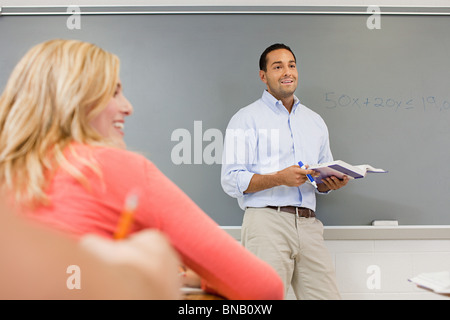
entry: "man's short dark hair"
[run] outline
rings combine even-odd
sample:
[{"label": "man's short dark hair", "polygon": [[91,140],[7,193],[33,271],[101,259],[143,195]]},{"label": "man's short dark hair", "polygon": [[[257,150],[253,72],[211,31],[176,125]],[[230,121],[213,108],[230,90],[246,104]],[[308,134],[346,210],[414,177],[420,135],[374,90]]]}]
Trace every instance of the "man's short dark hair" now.
[{"label": "man's short dark hair", "polygon": [[296,59],[295,55],[291,49],[287,45],[280,43],[275,43],[264,50],[264,51],[261,55],[259,62],[259,64],[260,70],[267,71],[267,60],[266,58],[268,53],[269,53],[275,50],[281,49],[285,49],[291,52],[294,57],[295,62],[296,60]]}]

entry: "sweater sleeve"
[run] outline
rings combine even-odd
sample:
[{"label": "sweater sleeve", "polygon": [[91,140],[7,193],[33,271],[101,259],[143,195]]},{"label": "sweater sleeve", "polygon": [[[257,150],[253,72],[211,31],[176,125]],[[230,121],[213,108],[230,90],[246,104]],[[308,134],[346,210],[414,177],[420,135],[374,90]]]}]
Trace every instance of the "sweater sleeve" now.
[{"label": "sweater sleeve", "polygon": [[145,226],[147,220],[149,225],[153,221],[158,221],[157,227],[168,236],[172,244],[179,254],[184,263],[201,277],[207,291],[212,291],[232,300],[247,299],[268,300],[283,299],[284,295],[283,283],[274,269],[245,249],[242,245],[223,230],[204,212],[179,188],[162,173],[149,161],[146,170],[148,180],[145,189],[145,199],[144,210],[140,210],[140,222]]}]

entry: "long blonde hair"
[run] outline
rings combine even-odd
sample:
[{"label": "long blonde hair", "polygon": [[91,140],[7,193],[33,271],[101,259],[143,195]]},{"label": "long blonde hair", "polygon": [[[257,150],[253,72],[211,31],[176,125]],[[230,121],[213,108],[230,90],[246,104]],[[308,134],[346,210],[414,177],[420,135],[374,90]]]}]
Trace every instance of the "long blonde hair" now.
[{"label": "long blonde hair", "polygon": [[92,44],[75,40],[63,40],[57,39],[38,44],[29,50],[14,69],[0,98],[0,182],[4,190],[11,192],[19,202],[37,201],[43,203],[47,201],[45,190],[49,177],[61,165],[78,179],[82,180],[82,174],[68,162],[64,155],[64,149],[74,142],[86,144],[103,144],[102,137],[88,124],[107,104],[112,97],[119,79],[119,58]]}]

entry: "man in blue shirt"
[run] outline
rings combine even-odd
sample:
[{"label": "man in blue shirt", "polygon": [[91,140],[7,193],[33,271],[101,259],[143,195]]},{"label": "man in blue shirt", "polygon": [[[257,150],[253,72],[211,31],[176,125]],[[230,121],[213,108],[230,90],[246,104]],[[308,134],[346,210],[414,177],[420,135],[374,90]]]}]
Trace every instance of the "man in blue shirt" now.
[{"label": "man in blue shirt", "polygon": [[268,86],[261,98],[248,106],[239,110],[231,119],[226,130],[222,167],[221,183],[225,192],[231,196],[237,198],[240,206],[245,211],[242,229],[242,242],[245,247],[275,268],[284,281],[286,293],[291,285],[297,299],[341,299],[337,288],[333,264],[323,238],[323,225],[315,216],[316,199],[315,193],[327,193],[331,190],[336,190],[346,185],[348,181],[347,177],[341,180],[335,177],[325,179],[316,186],[308,182],[307,173],[316,176],[315,171],[301,168],[297,164],[300,160],[307,165],[333,161],[329,143],[328,129],[322,118],[316,113],[302,104],[294,94],[298,81],[298,74],[295,55],[289,47],[283,44],[274,44],[266,49],[260,57],[260,79]]}]

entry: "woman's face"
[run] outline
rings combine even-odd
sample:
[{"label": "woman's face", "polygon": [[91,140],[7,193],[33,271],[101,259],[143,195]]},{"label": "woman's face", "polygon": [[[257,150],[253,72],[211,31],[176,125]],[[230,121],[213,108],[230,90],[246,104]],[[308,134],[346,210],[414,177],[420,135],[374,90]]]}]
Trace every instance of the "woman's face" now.
[{"label": "woman's face", "polygon": [[131,115],[133,111],[133,107],[123,94],[120,80],[117,84],[115,93],[107,105],[90,123],[93,128],[102,136],[108,140],[114,143],[117,147],[126,148],[124,140],[124,130],[125,117]]}]

